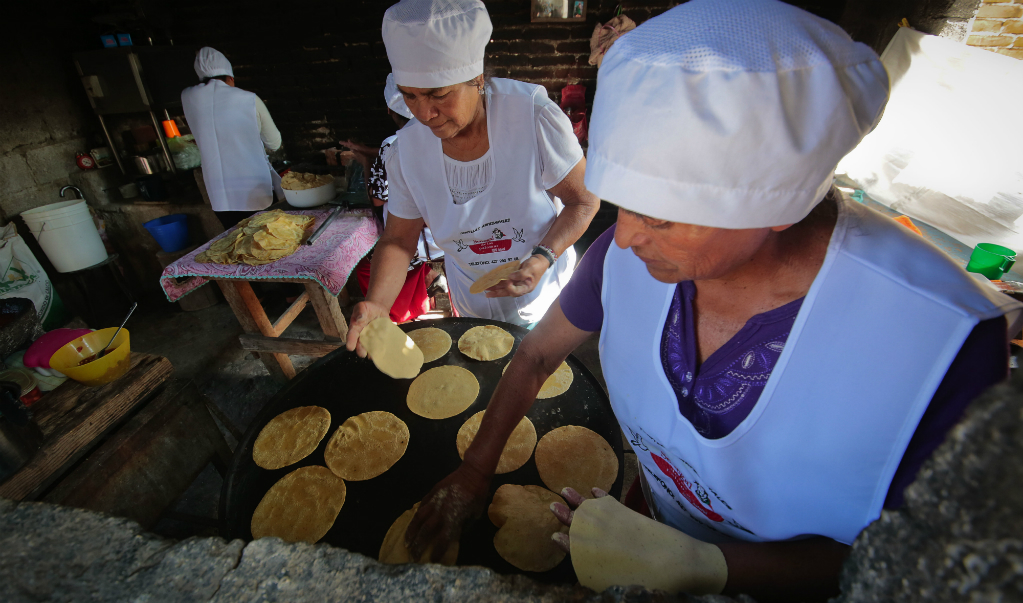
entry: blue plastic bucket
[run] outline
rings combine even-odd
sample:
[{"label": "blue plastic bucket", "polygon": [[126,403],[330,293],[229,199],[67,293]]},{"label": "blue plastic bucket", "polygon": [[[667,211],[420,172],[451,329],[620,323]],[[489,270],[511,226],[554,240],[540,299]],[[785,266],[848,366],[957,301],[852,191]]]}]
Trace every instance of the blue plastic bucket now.
[{"label": "blue plastic bucket", "polygon": [[163,251],[167,253],[174,253],[189,246],[189,237],[186,214],[173,214],[146,222],[144,226],[157,242]]}]

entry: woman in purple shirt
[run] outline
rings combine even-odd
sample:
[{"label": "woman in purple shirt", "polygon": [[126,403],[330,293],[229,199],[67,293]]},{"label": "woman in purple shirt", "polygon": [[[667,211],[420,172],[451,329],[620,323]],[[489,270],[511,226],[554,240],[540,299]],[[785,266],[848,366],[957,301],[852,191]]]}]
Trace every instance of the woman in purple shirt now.
[{"label": "woman in purple shirt", "polygon": [[592,331],[601,331],[601,363],[613,409],[640,462],[641,486],[653,520],[597,492],[562,491],[571,508],[555,503],[553,511],[571,530],[552,538],[570,553],[580,583],[591,588],[635,584],[675,592],[749,594],[760,600],[823,600],[837,591],[839,570],[853,540],[886,507],[899,506],[903,490],[972,397],[1007,374],[1007,314],[1016,327],[1021,305],[978,283],[935,248],[885,216],[840,198],[831,186],[835,165],[879,120],[888,95],[888,76],[876,55],[832,24],[775,0],[692,0],[640,25],[614,45],[601,67],[591,126],[586,188],[620,207],[617,224],[594,243],[556,305],[523,341],[496,390],[462,465],[426,495],[406,534],[413,558],[430,546],[439,557],[467,519],[482,511],[503,445],[549,375]]}]

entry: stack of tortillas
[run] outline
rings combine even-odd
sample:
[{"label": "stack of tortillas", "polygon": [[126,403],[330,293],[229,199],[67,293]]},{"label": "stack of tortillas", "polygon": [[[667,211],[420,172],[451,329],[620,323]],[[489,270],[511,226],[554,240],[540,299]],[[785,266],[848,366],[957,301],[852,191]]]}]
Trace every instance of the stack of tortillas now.
[{"label": "stack of tortillas", "polygon": [[488,517],[499,529],[494,538],[494,546],[500,556],[516,567],[525,571],[542,572],[555,568],[567,554],[550,539],[555,532],[568,533],[568,527],[563,525],[549,509],[553,502],[566,503],[560,496],[534,484],[525,486],[505,484],[498,489],[488,510]]}]

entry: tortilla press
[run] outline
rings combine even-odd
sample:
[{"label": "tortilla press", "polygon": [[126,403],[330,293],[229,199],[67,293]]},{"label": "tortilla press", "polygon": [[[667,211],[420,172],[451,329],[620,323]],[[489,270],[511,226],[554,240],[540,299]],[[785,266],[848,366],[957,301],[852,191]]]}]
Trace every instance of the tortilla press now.
[{"label": "tortilla press", "polygon": [[0,382],[0,481],[1,483],[27,463],[41,446],[43,439],[43,435],[39,427],[32,419],[31,411],[19,400],[22,388],[13,382]]}]

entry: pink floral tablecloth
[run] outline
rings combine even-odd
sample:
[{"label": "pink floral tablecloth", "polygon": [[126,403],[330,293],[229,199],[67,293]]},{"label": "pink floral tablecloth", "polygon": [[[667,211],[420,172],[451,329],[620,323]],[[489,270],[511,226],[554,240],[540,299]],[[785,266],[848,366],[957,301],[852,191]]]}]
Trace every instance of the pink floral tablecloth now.
[{"label": "pink floral tablecloth", "polygon": [[[303,245],[293,254],[269,264],[259,266],[198,263],[194,258],[227,233],[220,235],[167,267],[161,275],[160,283],[169,301],[174,302],[213,279],[259,280],[264,279],[306,279],[317,282],[335,297],[341,291],[358,262],[372,249],[379,237],[377,223],[369,209],[342,211],[311,246]],[[315,215],[314,231],[330,211],[326,209],[290,210],[287,213]]]}]

